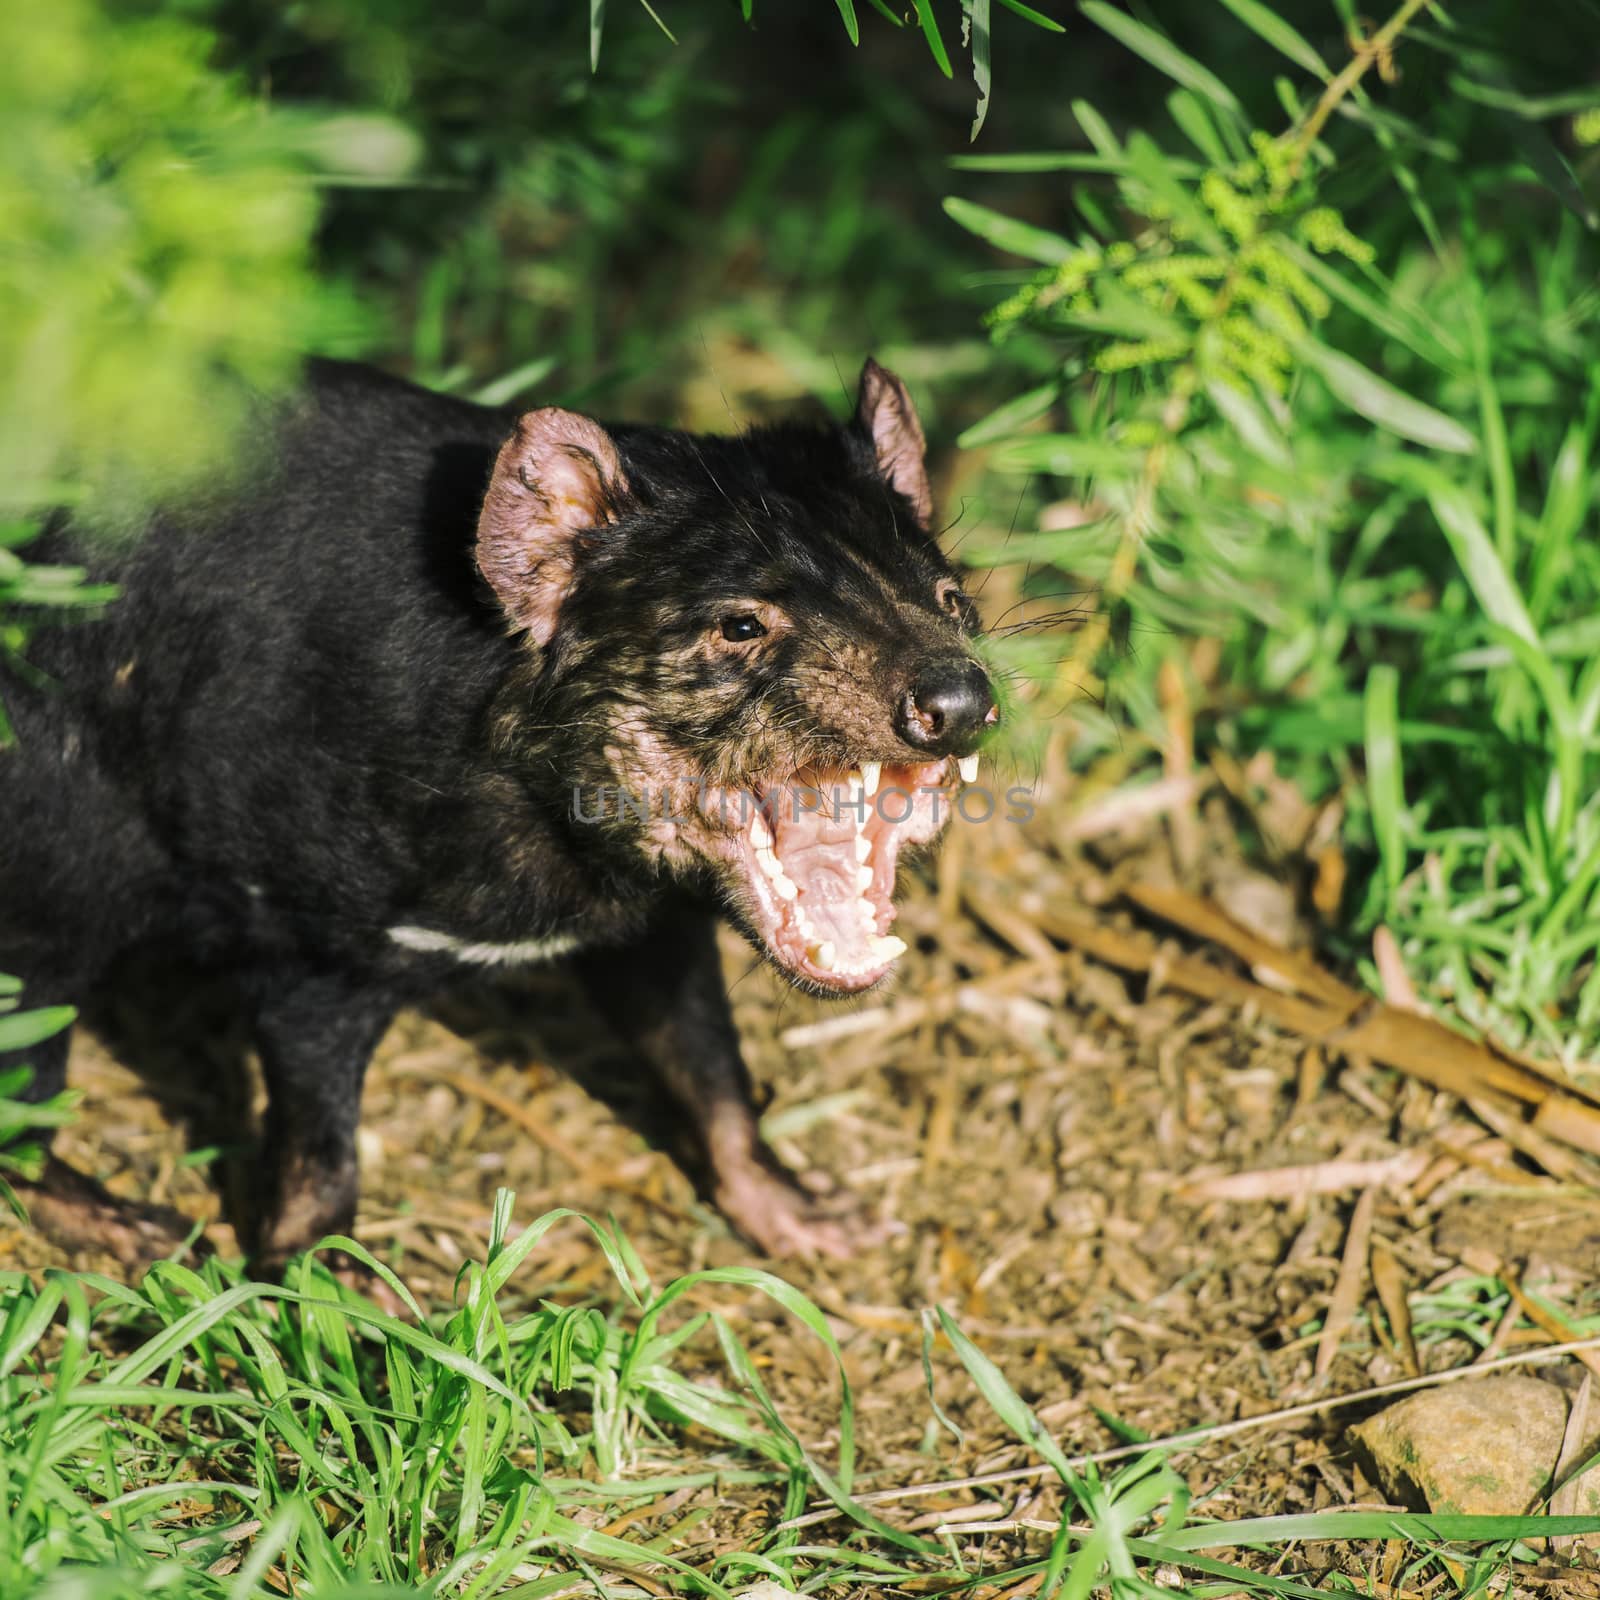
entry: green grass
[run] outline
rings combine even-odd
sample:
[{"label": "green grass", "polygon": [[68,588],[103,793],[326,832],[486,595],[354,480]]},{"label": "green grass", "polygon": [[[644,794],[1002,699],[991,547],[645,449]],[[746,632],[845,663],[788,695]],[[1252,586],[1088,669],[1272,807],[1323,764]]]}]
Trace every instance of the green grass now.
[{"label": "green grass", "polygon": [[[1432,1517],[1333,1512],[1224,1524],[1196,1518],[1185,1481],[1155,1448],[1108,1476],[1068,1458],[991,1362],[942,1311],[935,1326],[995,1414],[1054,1472],[1063,1517],[1025,1537],[1043,1541],[1036,1556],[994,1558],[958,1529],[931,1539],[896,1530],[859,1500],[851,1392],[827,1320],[803,1295],[765,1271],[731,1267],[690,1274],[659,1289],[616,1229],[560,1209],[517,1231],[509,1193],[500,1193],[486,1259],[462,1268],[452,1309],[411,1320],[384,1315],[304,1258],[285,1287],[254,1283],[229,1263],[157,1264],[136,1289],[94,1276],[0,1277],[0,1592],[10,1599],[155,1595],[237,1600],[284,1596],[640,1594],[639,1578],[677,1593],[729,1596],[762,1579],[809,1593],[847,1593],[852,1585],[986,1595],[1040,1573],[1042,1593],[1081,1596],[1110,1581],[1124,1595],[1183,1582],[1193,1594],[1313,1595],[1287,1559],[1270,1575],[1218,1552],[1281,1552],[1298,1540],[1406,1540],[1418,1572],[1448,1571],[1468,1594],[1528,1555],[1526,1539],[1599,1527],[1593,1519]],[[786,1426],[717,1291],[726,1287],[767,1295],[816,1339],[838,1372],[838,1415],[825,1453]],[[508,1311],[546,1233],[555,1225],[587,1227],[613,1278],[607,1294]],[[768,1533],[708,1543],[686,1537],[715,1499],[759,1503]],[[600,1531],[612,1517],[690,1490],[670,1538],[619,1537]],[[822,1543],[781,1528],[817,1497],[833,1506]],[[341,1240],[397,1290],[405,1286],[349,1240]]]}]

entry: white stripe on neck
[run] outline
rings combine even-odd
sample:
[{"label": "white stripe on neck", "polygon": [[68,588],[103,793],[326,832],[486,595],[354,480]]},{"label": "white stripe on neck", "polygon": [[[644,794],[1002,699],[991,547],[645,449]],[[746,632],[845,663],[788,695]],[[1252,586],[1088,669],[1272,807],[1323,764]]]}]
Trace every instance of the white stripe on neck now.
[{"label": "white stripe on neck", "polygon": [[490,966],[534,964],[553,960],[577,950],[581,942],[577,934],[559,933],[544,938],[505,942],[480,942],[463,940],[453,935],[417,926],[403,925],[389,928],[388,935],[393,942],[408,949],[426,953],[446,953],[462,964]]}]

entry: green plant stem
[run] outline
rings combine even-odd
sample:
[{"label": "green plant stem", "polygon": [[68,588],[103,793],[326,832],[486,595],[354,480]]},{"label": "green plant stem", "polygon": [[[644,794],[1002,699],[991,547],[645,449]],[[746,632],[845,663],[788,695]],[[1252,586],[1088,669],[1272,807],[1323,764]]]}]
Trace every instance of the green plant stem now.
[{"label": "green plant stem", "polygon": [[1387,55],[1405,29],[1429,0],[1405,0],[1399,9],[1374,35],[1355,45],[1353,57],[1328,85],[1297,136],[1289,166],[1290,178],[1297,176],[1304,161],[1333,112],[1347,95],[1358,85],[1372,65]]}]

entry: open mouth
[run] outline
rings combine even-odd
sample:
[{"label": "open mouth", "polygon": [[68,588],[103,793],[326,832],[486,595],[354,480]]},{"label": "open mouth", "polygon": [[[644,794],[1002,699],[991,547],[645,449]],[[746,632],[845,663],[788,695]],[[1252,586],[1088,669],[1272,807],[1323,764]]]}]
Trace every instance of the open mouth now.
[{"label": "open mouth", "polygon": [[942,759],[924,763],[887,765],[869,761],[847,769],[801,768],[789,778],[741,792],[721,791],[717,800],[729,825],[738,830],[735,853],[754,903],[754,927],[774,958],[797,981],[838,993],[860,992],[882,979],[907,945],[889,931],[896,914],[893,901],[898,853],[906,845],[932,839],[948,820],[957,762]]}]

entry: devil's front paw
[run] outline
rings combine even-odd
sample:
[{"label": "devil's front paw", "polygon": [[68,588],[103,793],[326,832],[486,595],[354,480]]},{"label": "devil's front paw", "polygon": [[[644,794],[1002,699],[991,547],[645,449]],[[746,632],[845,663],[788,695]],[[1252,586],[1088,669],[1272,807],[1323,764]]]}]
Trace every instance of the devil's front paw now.
[{"label": "devil's front paw", "polygon": [[820,1201],[805,1191],[793,1176],[756,1156],[718,1166],[714,1198],[719,1210],[740,1234],[767,1256],[848,1259],[884,1242],[896,1229],[846,1211],[834,1203]]}]

